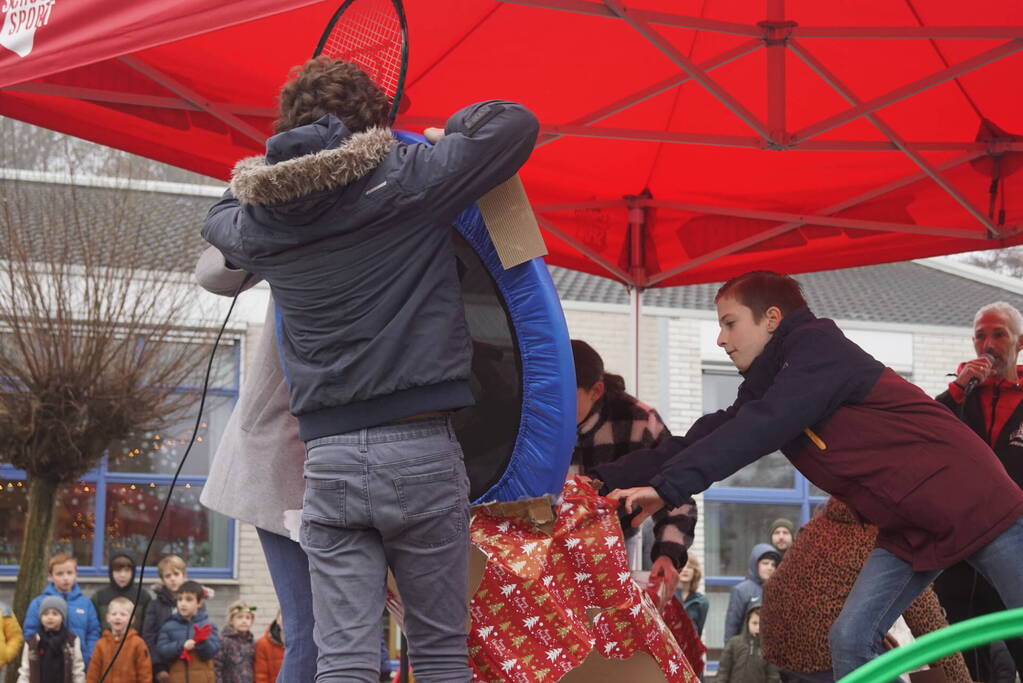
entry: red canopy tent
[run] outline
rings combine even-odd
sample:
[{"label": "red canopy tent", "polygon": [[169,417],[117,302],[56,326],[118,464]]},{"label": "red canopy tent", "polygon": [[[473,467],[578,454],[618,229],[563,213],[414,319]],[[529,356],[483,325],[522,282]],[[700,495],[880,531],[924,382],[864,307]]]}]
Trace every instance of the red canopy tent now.
[{"label": "red canopy tent", "polygon": [[[553,264],[614,277],[637,290],[646,287],[717,281],[758,266],[792,273],[869,264],[1023,243],[1023,139],[1011,133],[1023,131],[1023,5],[1012,0],[861,0],[855,3],[824,3],[814,0],[614,0],[406,0],[410,37],[409,108],[396,125],[412,129],[440,123],[456,108],[481,98],[518,99],[536,111],[542,123],[542,139],[522,175],[544,229]],[[0,113],[223,179],[238,158],[260,152],[274,116],[274,96],[290,67],[307,59],[337,0],[6,0],[0,52]]]}]

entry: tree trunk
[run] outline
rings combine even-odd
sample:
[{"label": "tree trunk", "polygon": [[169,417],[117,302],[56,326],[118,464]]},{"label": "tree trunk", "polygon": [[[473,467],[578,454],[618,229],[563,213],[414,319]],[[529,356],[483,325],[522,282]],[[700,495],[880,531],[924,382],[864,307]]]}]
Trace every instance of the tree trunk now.
[{"label": "tree trunk", "polygon": [[[25,530],[13,603],[13,610],[20,623],[24,624],[26,610],[33,597],[41,593],[48,573],[47,562],[51,554],[53,533],[55,524],[55,506],[59,485],[57,481],[29,475],[27,482],[28,509],[25,524]],[[7,668],[6,683],[16,683],[21,654]]]}]

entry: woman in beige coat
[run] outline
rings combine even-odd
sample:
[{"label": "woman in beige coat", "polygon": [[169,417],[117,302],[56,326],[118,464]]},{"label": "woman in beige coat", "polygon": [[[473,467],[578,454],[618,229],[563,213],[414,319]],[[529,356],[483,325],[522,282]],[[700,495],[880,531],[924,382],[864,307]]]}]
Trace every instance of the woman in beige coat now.
[{"label": "woman in beige coat", "polygon": [[[257,529],[281,608],[285,632],[290,635],[286,642],[285,657],[279,681],[311,681],[315,677],[317,650],[313,640],[312,600],[307,559],[297,540],[304,488],[303,469],[305,450],[298,434],[298,423],[289,411],[289,397],[277,350],[273,299],[268,304],[262,332],[249,363],[239,399],[230,417],[212,461],[209,476],[199,499],[207,508],[254,525]],[[231,267],[217,249],[209,247],[200,258],[195,271],[199,284],[208,291],[223,296],[233,296],[240,288],[244,291],[259,282],[243,271]]]}]

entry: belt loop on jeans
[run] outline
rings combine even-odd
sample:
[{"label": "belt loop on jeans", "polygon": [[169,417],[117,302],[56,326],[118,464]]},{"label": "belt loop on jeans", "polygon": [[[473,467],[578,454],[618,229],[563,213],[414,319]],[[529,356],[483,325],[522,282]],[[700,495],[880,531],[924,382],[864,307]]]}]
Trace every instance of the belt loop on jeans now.
[{"label": "belt loop on jeans", "polygon": [[359,450],[362,454],[368,452],[368,428],[364,428],[359,431]]},{"label": "belt loop on jeans", "polygon": [[445,418],[445,424],[449,440],[453,442],[458,440],[453,428],[452,421],[450,416]]}]

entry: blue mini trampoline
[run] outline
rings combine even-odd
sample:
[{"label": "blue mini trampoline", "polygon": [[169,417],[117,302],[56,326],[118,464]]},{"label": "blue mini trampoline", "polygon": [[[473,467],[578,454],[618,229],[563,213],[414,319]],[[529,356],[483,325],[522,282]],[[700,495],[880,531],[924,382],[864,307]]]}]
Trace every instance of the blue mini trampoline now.
[{"label": "blue mini trampoline", "polygon": [[[563,486],[576,437],[575,424],[575,377],[569,337],[560,301],[545,264],[540,257],[504,271],[479,212],[474,205],[456,219],[456,253],[466,313],[474,348],[472,386],[477,405],[458,411],[453,420],[464,453],[474,502],[505,501],[559,492]],[[422,136],[396,131],[397,138],[408,143],[423,142]]]},{"label": "blue mini trampoline", "polygon": [[[472,206],[457,217],[452,234],[469,329],[473,340],[472,390],[477,404],[458,411],[452,419],[463,451],[471,485],[470,498],[474,503],[512,500],[559,492],[563,486],[576,437],[575,424],[575,378],[569,337],[558,295],[541,257],[506,270],[502,266],[477,207]],[[399,140],[410,143],[424,142],[422,136],[394,131]]]}]

